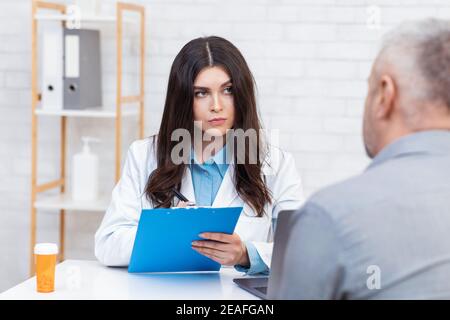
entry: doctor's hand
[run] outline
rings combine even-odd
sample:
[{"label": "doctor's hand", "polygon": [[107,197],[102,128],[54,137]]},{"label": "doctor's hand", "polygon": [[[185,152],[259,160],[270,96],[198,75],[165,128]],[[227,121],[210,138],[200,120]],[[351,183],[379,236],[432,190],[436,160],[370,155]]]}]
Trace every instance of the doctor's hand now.
[{"label": "doctor's hand", "polygon": [[222,233],[203,233],[198,236],[208,240],[200,240],[192,242],[192,248],[201,254],[223,265],[230,265],[228,266],[240,265],[248,268],[250,264],[247,250],[245,245],[240,238],[235,232],[231,235]]},{"label": "doctor's hand", "polygon": [[196,204],[192,202],[179,201],[179,202],[176,207],[183,208],[194,205]]}]

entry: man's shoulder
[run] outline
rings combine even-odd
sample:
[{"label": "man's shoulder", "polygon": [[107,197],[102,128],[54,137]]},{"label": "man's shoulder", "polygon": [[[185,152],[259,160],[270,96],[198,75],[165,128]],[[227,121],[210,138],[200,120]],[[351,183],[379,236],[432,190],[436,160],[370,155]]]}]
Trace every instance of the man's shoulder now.
[{"label": "man's shoulder", "polygon": [[334,218],[338,218],[342,215],[358,211],[368,206],[382,195],[378,189],[382,180],[382,177],[369,171],[366,171],[347,179],[333,184],[320,190],[313,194],[307,202],[307,204],[315,206],[319,208]]}]

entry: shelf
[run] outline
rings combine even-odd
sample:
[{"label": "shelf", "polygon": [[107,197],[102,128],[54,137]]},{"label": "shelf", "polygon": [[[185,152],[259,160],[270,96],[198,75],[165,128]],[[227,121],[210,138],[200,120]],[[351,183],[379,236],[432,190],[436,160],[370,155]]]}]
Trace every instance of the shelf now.
[{"label": "shelf", "polygon": [[[47,109],[37,108],[35,112],[36,115],[51,116],[81,117],[90,118],[116,118],[117,116],[116,109],[98,107],[100,108],[92,108],[80,110],[68,109],[53,109],[55,110]],[[135,116],[139,115],[139,109],[135,106],[127,106],[122,108],[122,116]]]},{"label": "shelf", "polygon": [[[67,10],[67,1],[32,0],[30,20],[31,20],[31,36],[30,43],[32,64],[31,108],[33,112],[31,118],[32,127],[31,134],[32,156],[31,185],[31,211],[30,236],[31,248],[29,257],[31,277],[35,274],[35,258],[32,250],[37,239],[37,210],[51,210],[52,213],[61,210],[72,213],[105,212],[109,206],[111,194],[103,195],[97,200],[82,202],[73,200],[70,192],[60,194],[47,191],[65,186],[67,138],[67,117],[92,118],[97,119],[102,118],[115,120],[115,132],[111,131],[111,135],[115,136],[115,181],[119,181],[122,156],[122,122],[126,120],[134,121],[135,117],[129,120],[128,116],[135,116],[139,121],[139,137],[144,138],[144,105],[145,71],[144,67],[145,49],[145,6],[137,4],[116,2],[116,13],[105,13],[76,15]],[[123,47],[123,40],[135,24],[139,21],[138,33],[140,37],[139,54],[141,63],[139,69],[140,89],[138,95],[124,96],[120,90],[114,100],[103,102],[104,106],[82,110],[64,109],[63,101],[52,110],[42,109],[41,96],[38,91],[39,75],[39,37],[41,36],[38,25],[56,23],[58,28],[69,24],[64,22],[73,22],[74,20],[84,25],[102,29],[106,27],[111,36],[115,29],[117,54],[116,65],[117,83],[122,83],[124,75],[122,65],[124,52]],[[58,180],[53,181],[40,185],[35,185],[38,178],[38,123],[45,116],[61,117],[60,132],[52,132],[56,136],[60,135],[60,160],[61,174]],[[60,222],[59,235],[60,250],[59,259],[63,260],[65,255],[65,215],[61,214],[59,218]],[[116,113],[117,102],[120,107],[120,118]],[[42,15],[40,10],[46,10]],[[130,15],[125,12],[134,13]],[[139,19],[135,16],[137,12]],[[121,89],[119,85],[116,89]]]},{"label": "shelf", "polygon": [[101,196],[97,201],[88,201],[84,202],[80,201],[74,201],[69,194],[59,194],[57,195],[37,197],[39,199],[35,201],[34,206],[37,209],[45,209],[50,210],[56,209],[60,210],[62,209],[66,210],[79,211],[88,211],[105,212],[109,204],[109,198],[105,196]]},{"label": "shelf", "polygon": [[[74,16],[69,15],[55,14],[37,14],[33,17],[37,20],[45,21],[70,21],[74,20]],[[81,22],[116,22],[116,16],[89,16],[85,15],[87,16],[83,16],[78,20]]]}]

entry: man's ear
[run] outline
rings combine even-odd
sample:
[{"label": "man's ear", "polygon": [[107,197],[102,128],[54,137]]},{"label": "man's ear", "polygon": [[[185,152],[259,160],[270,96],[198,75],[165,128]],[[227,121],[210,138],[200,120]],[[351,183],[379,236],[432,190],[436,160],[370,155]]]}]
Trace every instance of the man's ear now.
[{"label": "man's ear", "polygon": [[388,75],[384,75],[380,78],[379,87],[377,101],[376,117],[380,119],[384,118],[388,118],[392,113],[394,109],[394,105],[397,93],[397,89],[394,81],[392,77]]}]

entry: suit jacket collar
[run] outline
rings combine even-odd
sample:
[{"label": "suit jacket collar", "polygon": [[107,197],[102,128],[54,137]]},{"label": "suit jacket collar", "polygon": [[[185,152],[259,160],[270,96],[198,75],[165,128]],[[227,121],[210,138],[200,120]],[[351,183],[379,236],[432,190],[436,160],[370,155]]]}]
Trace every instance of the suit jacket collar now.
[{"label": "suit jacket collar", "polygon": [[396,140],[384,148],[373,160],[366,170],[368,170],[378,165],[395,158],[404,157],[421,154],[450,154],[450,130],[427,130],[407,135]]}]

